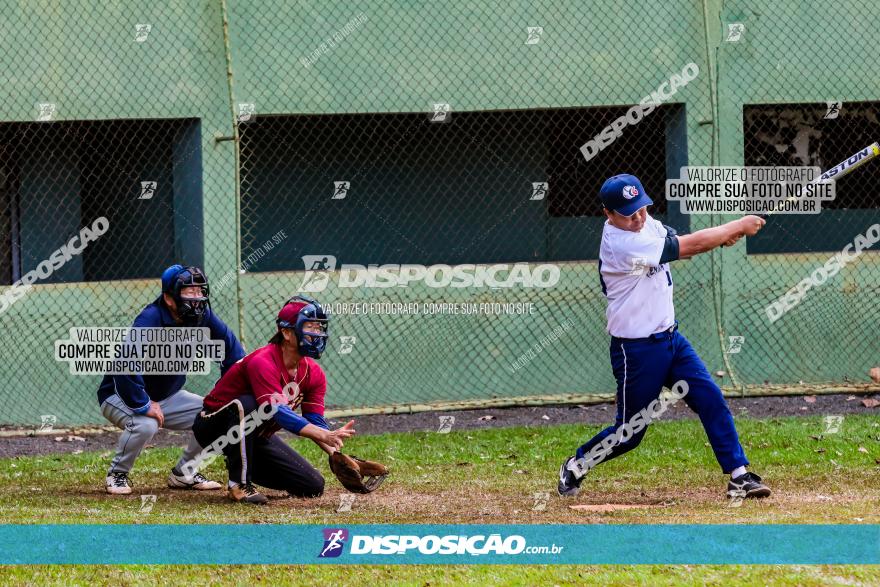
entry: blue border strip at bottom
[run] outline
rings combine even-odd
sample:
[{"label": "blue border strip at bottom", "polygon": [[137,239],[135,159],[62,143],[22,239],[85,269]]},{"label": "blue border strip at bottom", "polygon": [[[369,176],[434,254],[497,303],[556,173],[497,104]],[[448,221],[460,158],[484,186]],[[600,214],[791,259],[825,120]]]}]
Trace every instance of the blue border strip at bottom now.
[{"label": "blue border strip at bottom", "polygon": [[880,525],[350,525],[331,527],[312,525],[143,525],[0,525],[0,564],[880,564]]}]

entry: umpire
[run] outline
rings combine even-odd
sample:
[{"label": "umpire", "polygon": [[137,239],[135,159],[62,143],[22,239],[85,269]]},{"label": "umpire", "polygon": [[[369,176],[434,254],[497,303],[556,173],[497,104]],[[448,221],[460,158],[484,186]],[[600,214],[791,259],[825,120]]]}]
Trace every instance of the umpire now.
[{"label": "umpire", "polygon": [[[194,419],[202,408],[202,397],[182,389],[186,380],[186,375],[129,375],[105,375],[98,389],[98,400],[104,417],[122,430],[105,482],[106,491],[111,494],[131,494],[129,474],[136,459],[160,428],[176,430],[191,430]],[[221,375],[232,365],[244,356],[244,350],[232,330],[213,313],[210,307],[208,280],[201,268],[176,264],[165,270],[161,276],[162,294],[144,308],[134,321],[132,328],[157,328],[208,327],[212,340],[222,340],[225,345],[225,357],[221,365]],[[185,474],[180,468],[200,452],[202,448],[191,434],[182,456],[168,477],[168,486],[174,489],[216,490],[221,488],[220,484],[209,480],[199,473]]]}]

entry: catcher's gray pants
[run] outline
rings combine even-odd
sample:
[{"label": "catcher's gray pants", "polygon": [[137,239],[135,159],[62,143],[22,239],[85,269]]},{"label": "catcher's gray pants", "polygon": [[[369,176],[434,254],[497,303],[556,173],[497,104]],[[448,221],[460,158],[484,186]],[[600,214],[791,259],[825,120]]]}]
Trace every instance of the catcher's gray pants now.
[{"label": "catcher's gray pants", "polygon": [[[130,472],[137,457],[158,431],[160,425],[156,419],[142,414],[137,414],[127,407],[117,395],[112,395],[101,404],[102,416],[123,430],[118,442],[116,453],[110,465],[110,472]],[[164,428],[174,430],[191,430],[195,418],[202,409],[203,397],[181,390],[158,403],[164,415]],[[189,439],[182,455],[176,466],[180,468],[183,464],[192,459],[201,451],[201,447],[193,435],[189,434]]]}]

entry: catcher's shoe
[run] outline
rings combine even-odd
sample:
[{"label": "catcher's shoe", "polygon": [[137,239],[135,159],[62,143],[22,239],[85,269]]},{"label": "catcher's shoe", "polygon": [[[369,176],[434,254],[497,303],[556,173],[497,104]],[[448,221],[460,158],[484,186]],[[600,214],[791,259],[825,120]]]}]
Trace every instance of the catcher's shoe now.
[{"label": "catcher's shoe", "polygon": [[131,494],[132,490],[131,483],[126,472],[110,472],[107,476],[105,482],[106,493],[118,495],[126,495]]},{"label": "catcher's shoe", "polygon": [[189,477],[180,472],[176,469],[172,469],[167,481],[168,487],[174,489],[212,490],[217,490],[222,488],[221,484],[217,482],[209,480],[200,473],[196,472],[193,476]]},{"label": "catcher's shoe", "polygon": [[729,481],[728,486],[727,496],[732,497],[741,496],[747,498],[759,498],[768,497],[771,493],[770,488],[763,483],[761,477],[751,472],[747,472],[742,475]]},{"label": "catcher's shoe", "polygon": [[228,497],[234,501],[241,503],[246,503],[258,505],[263,505],[268,503],[268,498],[257,491],[251,483],[248,483],[244,485],[236,484],[228,488],[227,493]]},{"label": "catcher's shoe", "polygon": [[576,457],[572,456],[565,461],[560,468],[558,485],[557,490],[559,495],[563,497],[573,497],[577,495],[584,477],[578,477],[571,467]]}]

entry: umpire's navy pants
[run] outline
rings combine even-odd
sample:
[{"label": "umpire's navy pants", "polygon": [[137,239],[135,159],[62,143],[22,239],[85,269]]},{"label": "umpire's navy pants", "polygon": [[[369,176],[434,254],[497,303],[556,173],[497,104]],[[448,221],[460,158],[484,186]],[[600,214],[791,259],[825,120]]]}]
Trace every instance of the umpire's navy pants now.
[{"label": "umpire's navy pants", "polygon": [[[664,331],[643,339],[626,339],[612,338],[610,352],[612,367],[617,383],[616,405],[617,409],[615,424],[601,431],[577,450],[576,457],[581,458],[606,437],[615,433],[623,423],[631,421],[634,415],[658,398],[664,386],[669,388],[682,379],[688,384],[688,391],[682,400],[699,416],[717,460],[725,474],[748,463],[738,437],[730,411],[720,389],[687,339],[675,329],[671,332]],[[617,444],[602,459],[608,460],[630,451],[640,443],[646,431],[648,427]]]}]

